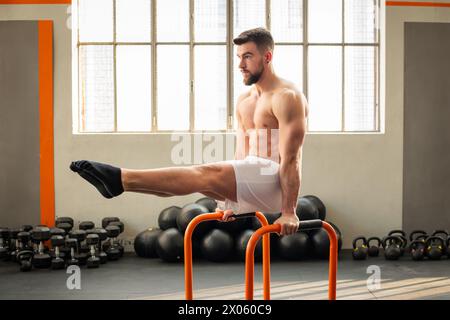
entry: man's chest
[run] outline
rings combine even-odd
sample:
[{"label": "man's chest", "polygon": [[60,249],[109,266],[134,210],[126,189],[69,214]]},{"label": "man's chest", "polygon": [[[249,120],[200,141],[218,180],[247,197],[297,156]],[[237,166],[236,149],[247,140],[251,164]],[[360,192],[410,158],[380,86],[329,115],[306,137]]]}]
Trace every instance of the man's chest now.
[{"label": "man's chest", "polygon": [[278,128],[278,122],[272,111],[272,100],[270,97],[257,99],[257,98],[250,97],[243,101],[240,107],[240,114],[243,125],[245,129],[262,128]]}]

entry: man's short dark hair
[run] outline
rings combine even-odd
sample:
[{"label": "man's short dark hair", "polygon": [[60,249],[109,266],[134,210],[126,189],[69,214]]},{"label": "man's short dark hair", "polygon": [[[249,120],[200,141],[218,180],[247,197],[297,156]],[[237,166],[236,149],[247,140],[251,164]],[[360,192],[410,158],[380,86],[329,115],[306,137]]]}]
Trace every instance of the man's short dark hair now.
[{"label": "man's short dark hair", "polygon": [[267,29],[263,28],[255,28],[242,32],[237,38],[233,39],[233,43],[237,45],[241,45],[248,42],[254,42],[261,54],[268,50],[273,51],[274,47],[274,42],[273,38],[271,34]]}]

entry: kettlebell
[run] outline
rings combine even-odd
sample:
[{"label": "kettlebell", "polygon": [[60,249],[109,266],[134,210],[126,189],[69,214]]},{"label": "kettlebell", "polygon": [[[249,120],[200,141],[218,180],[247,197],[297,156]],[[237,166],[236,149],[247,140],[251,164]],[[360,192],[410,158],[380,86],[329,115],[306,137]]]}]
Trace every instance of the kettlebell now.
[{"label": "kettlebell", "polygon": [[400,246],[401,254],[402,257],[407,249],[408,245],[407,239],[406,237],[401,235],[397,235],[397,239],[398,237],[401,241],[402,242]]},{"label": "kettlebell", "polygon": [[447,257],[450,258],[450,245],[449,247],[450,243],[450,236],[448,236],[446,240],[447,253]]},{"label": "kettlebell", "polygon": [[388,236],[396,235],[398,234],[404,236],[402,237],[406,237],[406,235],[405,231],[398,229],[394,230],[393,230],[388,233]]},{"label": "kettlebell", "polygon": [[34,254],[32,250],[21,250],[17,255],[17,261],[19,262],[20,266],[20,271],[25,272],[32,270],[32,266],[31,262],[33,255]]},{"label": "kettlebell", "polygon": [[[367,239],[368,251],[368,256],[373,257],[375,257],[379,256],[379,248],[381,244],[381,239],[377,237],[371,237]],[[376,241],[378,243],[375,245],[370,245],[370,241],[371,243],[372,241]]]},{"label": "kettlebell", "polygon": [[402,242],[400,238],[397,236],[388,236],[383,239],[382,245],[384,249],[385,258],[388,260],[398,260],[401,255],[401,246]]},{"label": "kettlebell", "polygon": [[415,230],[410,233],[410,238],[409,236],[410,241],[418,240],[416,239],[419,237],[416,237],[417,234],[421,236],[425,236],[425,238],[427,237],[427,233],[423,230]]},{"label": "kettlebell", "polygon": [[428,235],[426,234],[422,234],[424,235],[420,235],[415,238],[415,240],[418,240],[423,242],[424,243],[425,243],[427,238],[428,238]]},{"label": "kettlebell", "polygon": [[441,238],[446,239],[447,239],[448,235],[449,235],[447,231],[445,230],[443,230],[439,229],[441,230],[436,230],[430,235],[433,236],[438,236],[442,235]]},{"label": "kettlebell", "polygon": [[431,236],[427,238],[426,243],[426,253],[428,257],[432,260],[440,260],[444,252],[446,251],[445,246],[445,242],[441,237],[437,236]]},{"label": "kettlebell", "polygon": [[388,236],[395,236],[401,239],[400,248],[401,252],[401,256],[403,256],[406,248],[407,246],[407,242],[406,233],[402,230],[393,230],[388,233]]},{"label": "kettlebell", "polygon": [[[359,236],[354,239],[352,245],[353,245],[353,249],[352,254],[354,260],[365,260],[367,257],[368,248],[367,247],[367,239],[363,236]],[[362,244],[359,246],[357,246],[358,239],[362,241]]]},{"label": "kettlebell", "polygon": [[410,244],[410,246],[409,246],[412,259],[416,261],[423,260],[425,256],[425,250],[426,246],[424,241],[420,240],[413,240]]}]

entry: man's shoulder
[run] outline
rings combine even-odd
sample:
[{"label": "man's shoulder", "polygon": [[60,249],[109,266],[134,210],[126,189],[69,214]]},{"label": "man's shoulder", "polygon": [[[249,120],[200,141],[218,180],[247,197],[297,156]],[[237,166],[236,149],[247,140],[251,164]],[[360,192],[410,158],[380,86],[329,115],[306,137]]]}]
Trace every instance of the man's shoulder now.
[{"label": "man's shoulder", "polygon": [[294,83],[290,81],[283,79],[282,80],[280,87],[275,91],[275,95],[279,98],[287,98],[292,97],[290,98],[296,97],[300,98],[304,95],[303,94],[299,87]]},{"label": "man's shoulder", "polygon": [[280,79],[282,80],[280,87],[275,90],[273,98],[278,99],[299,99],[303,99],[304,95],[300,89],[299,86],[294,83],[284,79]]},{"label": "man's shoulder", "polygon": [[243,100],[251,95],[252,89],[249,89],[245,91],[240,94],[239,95],[237,99],[237,103],[241,102]]},{"label": "man's shoulder", "polygon": [[294,101],[300,102],[301,104],[304,100],[305,102],[305,97],[303,93],[301,91],[294,87],[282,87],[284,88],[280,88],[275,92],[273,97],[275,104],[284,103],[290,103]]},{"label": "man's shoulder", "polygon": [[299,112],[305,114],[307,117],[308,113],[308,104],[306,98],[296,85],[287,85],[279,88],[273,98],[272,109],[274,114],[287,113],[291,114]]},{"label": "man's shoulder", "polygon": [[251,95],[251,89],[244,92],[239,95],[236,101],[236,112],[239,113],[241,108],[242,101],[243,101],[248,97]]}]

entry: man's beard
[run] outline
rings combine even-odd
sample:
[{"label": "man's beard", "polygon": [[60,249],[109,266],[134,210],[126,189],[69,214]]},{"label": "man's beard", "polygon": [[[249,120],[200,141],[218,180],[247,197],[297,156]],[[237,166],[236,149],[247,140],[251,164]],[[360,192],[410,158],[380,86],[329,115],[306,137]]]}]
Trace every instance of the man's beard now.
[{"label": "man's beard", "polygon": [[263,72],[263,68],[260,68],[262,69],[258,72],[254,74],[253,74],[249,72],[250,75],[248,79],[245,79],[244,77],[244,84],[247,86],[251,86],[253,84],[258,82]]}]

